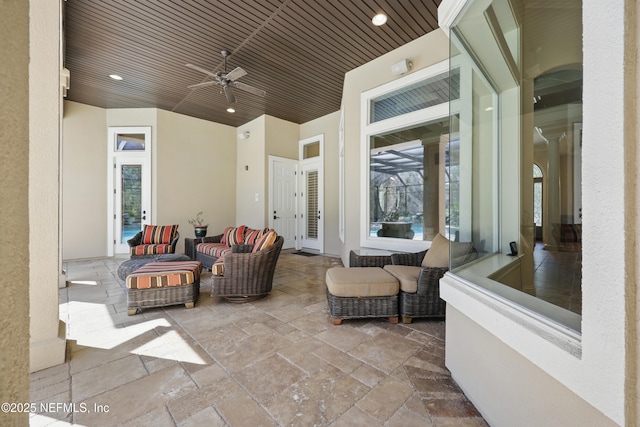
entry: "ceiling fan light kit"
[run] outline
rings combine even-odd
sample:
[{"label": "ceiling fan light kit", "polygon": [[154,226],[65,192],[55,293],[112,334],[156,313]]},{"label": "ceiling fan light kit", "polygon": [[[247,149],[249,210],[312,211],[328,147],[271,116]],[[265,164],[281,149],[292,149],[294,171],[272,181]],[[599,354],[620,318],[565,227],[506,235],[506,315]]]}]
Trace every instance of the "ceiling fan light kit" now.
[{"label": "ceiling fan light kit", "polygon": [[224,93],[230,105],[238,102],[234,92],[234,88],[262,97],[267,96],[265,91],[237,81],[240,78],[248,74],[244,69],[237,67],[227,73],[227,57],[231,55],[227,50],[220,51],[224,61],[224,73],[220,72],[212,72],[198,66],[191,64],[186,64],[187,67],[203,73],[215,79],[213,80],[188,86],[188,88],[193,89],[215,85],[219,85]]}]

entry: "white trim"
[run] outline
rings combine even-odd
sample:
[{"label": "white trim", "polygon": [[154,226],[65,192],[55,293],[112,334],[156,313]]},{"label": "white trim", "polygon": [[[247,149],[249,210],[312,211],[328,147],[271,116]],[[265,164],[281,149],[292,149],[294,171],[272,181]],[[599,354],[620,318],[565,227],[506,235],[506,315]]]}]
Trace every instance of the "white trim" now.
[{"label": "white trim", "polygon": [[345,154],[344,131],[344,105],[341,105],[340,113],[339,136],[339,152],[338,156],[339,172],[338,199],[339,206],[338,219],[338,233],[340,241],[343,243],[345,242],[345,202],[344,198],[345,170]]},{"label": "white trim", "polygon": [[443,0],[438,9],[438,23],[440,28],[449,36],[450,29],[454,24],[459,16],[461,16],[462,10],[473,0]]}]

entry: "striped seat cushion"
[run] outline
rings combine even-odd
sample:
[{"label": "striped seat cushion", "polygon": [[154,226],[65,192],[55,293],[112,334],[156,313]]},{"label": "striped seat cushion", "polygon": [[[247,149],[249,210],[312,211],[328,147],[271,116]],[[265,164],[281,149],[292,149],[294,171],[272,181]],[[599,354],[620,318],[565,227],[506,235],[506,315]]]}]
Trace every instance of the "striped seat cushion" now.
[{"label": "striped seat cushion", "polygon": [[220,257],[216,261],[212,266],[211,270],[213,275],[218,276],[223,276],[224,274],[224,257]]},{"label": "striped seat cushion", "polygon": [[129,289],[145,289],[187,285],[192,284],[199,279],[202,268],[202,264],[198,261],[180,261],[176,262],[155,262],[146,264],[131,274],[126,279],[126,287]]},{"label": "striped seat cushion", "polygon": [[141,244],[170,244],[175,237],[178,229],[178,225],[156,226],[158,225],[144,225],[142,237]]},{"label": "striped seat cushion", "polygon": [[196,245],[196,251],[212,257],[219,258],[226,254],[231,252],[231,248],[221,243],[201,243]]},{"label": "striped seat cushion", "polygon": [[162,254],[173,253],[174,249],[172,245],[168,244],[142,244],[130,248],[130,255],[141,255]]}]

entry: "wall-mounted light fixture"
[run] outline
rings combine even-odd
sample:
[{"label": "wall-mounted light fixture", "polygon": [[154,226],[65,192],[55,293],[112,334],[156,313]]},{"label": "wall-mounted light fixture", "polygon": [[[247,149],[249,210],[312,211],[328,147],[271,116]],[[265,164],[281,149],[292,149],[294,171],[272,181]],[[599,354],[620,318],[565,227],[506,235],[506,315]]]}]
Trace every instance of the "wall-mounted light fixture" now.
[{"label": "wall-mounted light fixture", "polygon": [[396,76],[404,74],[409,71],[412,67],[412,63],[409,59],[405,59],[401,61],[392,65],[391,69],[392,75]]},{"label": "wall-mounted light fixture", "polygon": [[249,131],[246,131],[238,133],[238,138],[241,140],[245,140],[249,138],[250,137],[250,133]]}]

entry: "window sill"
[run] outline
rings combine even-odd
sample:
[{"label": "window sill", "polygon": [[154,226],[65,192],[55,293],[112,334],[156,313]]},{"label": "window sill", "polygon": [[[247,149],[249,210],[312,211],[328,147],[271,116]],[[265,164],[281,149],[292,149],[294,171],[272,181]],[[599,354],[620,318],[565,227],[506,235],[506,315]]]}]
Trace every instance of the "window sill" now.
[{"label": "window sill", "polygon": [[[489,317],[495,318],[496,311],[516,324],[543,339],[579,358],[582,352],[581,339],[581,316],[498,282],[489,278],[497,272],[510,269],[514,263],[520,263],[519,258],[500,254],[493,254],[449,272],[441,280],[441,296],[449,304],[481,325],[491,329],[491,325],[484,325]],[[497,329],[493,332],[498,336],[504,333],[504,325],[499,322],[493,325]]]}]

